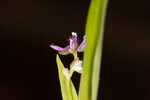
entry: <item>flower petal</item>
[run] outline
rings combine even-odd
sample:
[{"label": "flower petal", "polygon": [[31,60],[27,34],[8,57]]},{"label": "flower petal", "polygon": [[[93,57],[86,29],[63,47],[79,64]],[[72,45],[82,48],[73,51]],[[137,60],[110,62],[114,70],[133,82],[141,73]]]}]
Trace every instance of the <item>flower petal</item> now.
[{"label": "flower petal", "polygon": [[72,32],[72,37],[68,40],[70,40],[70,49],[74,52],[77,48],[78,47],[77,34],[74,32]]},{"label": "flower petal", "polygon": [[56,45],[50,45],[51,48],[60,52],[64,52],[68,51],[70,47],[68,46],[67,46],[64,48],[60,47]]},{"label": "flower petal", "polygon": [[83,38],[83,40],[79,46],[77,50],[77,51],[81,52],[85,51],[84,50],[87,46],[88,45],[84,43],[86,43],[86,35],[84,35]]}]

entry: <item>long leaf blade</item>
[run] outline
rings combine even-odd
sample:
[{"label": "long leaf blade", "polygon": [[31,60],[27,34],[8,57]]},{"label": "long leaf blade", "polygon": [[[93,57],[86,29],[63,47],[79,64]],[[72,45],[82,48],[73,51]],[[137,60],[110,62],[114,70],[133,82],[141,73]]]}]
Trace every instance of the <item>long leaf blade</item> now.
[{"label": "long leaf blade", "polygon": [[72,79],[67,79],[64,75],[62,71],[63,71],[64,67],[64,66],[61,61],[58,55],[57,54],[56,58],[58,69],[60,83],[61,87],[61,91],[63,100],[78,100],[78,97],[74,86],[71,80]]},{"label": "long leaf blade", "polygon": [[88,17],[86,27],[87,42],[88,46],[84,54],[84,71],[82,75],[81,80],[79,94],[79,100],[96,100],[97,96],[99,80],[100,66],[100,61],[102,53],[102,49],[103,35],[104,25],[106,9],[107,4],[107,0],[92,0],[91,3],[88,14]]}]

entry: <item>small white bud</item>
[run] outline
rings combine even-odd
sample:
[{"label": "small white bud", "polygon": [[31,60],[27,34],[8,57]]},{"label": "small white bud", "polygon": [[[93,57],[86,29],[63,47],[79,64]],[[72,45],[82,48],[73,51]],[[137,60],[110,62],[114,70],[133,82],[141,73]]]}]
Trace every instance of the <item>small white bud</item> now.
[{"label": "small white bud", "polygon": [[66,77],[68,80],[70,77],[70,76],[68,68],[64,68],[62,71],[63,73]]},{"label": "small white bud", "polygon": [[72,31],[72,35],[77,36],[77,33],[73,32]]},{"label": "small white bud", "polygon": [[75,71],[79,73],[82,73],[83,69],[82,66],[82,61],[77,59],[76,61],[75,59],[71,65],[71,70]]}]

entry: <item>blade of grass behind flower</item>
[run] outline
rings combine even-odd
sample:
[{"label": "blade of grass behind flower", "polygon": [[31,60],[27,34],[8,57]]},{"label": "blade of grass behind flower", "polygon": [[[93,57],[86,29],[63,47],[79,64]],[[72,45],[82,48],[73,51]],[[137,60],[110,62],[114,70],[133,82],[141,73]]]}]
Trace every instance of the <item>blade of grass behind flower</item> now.
[{"label": "blade of grass behind flower", "polygon": [[89,9],[87,21],[86,28],[87,42],[88,46],[85,51],[84,56],[84,71],[81,77],[81,80],[79,92],[79,100],[96,100],[98,91],[99,82],[100,66],[101,62],[100,62],[102,54],[102,48],[103,38],[103,34],[105,18],[106,9],[108,0],[91,0],[91,4]]}]

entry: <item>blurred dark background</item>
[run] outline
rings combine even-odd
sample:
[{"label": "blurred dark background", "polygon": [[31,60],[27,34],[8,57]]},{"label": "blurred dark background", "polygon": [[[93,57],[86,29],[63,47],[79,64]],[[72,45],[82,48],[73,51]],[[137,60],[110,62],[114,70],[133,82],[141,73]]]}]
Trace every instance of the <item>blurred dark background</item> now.
[{"label": "blurred dark background", "polygon": [[[85,24],[87,12],[90,0],[1,0],[0,3],[0,100],[61,100],[61,95],[57,71],[57,67],[55,61],[55,57],[57,52],[49,48],[49,44],[54,43],[59,44],[63,46],[67,43],[66,40],[69,36],[72,31],[78,32],[82,36],[84,33]],[[108,8],[105,31],[102,66],[100,93],[99,94],[99,100],[121,100],[150,100],[150,54],[150,29],[150,14],[149,12],[150,8],[148,0],[136,1],[138,0],[110,0]],[[75,84],[77,87],[78,82],[76,78],[74,78]],[[64,62],[68,63],[69,61]]]}]

